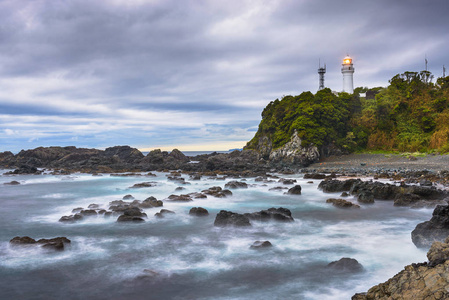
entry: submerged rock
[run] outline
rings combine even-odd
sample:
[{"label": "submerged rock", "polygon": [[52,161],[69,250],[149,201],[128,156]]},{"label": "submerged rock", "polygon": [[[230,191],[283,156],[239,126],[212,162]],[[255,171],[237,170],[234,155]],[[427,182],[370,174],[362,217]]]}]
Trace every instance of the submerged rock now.
[{"label": "submerged rock", "polygon": [[3,184],[5,185],[20,185],[20,182],[16,181],[10,181],[12,182],[7,182]]},{"label": "submerged rock", "polygon": [[273,245],[268,241],[255,241],[250,247],[250,249],[258,250],[261,249],[267,249],[272,247]]},{"label": "submerged rock", "polygon": [[231,226],[235,226],[242,227],[251,226],[251,224],[248,217],[242,214],[234,213],[230,211],[221,210],[217,215],[215,220],[214,222],[214,226],[222,227]]},{"label": "submerged rock", "polygon": [[340,260],[331,262],[327,266],[327,268],[343,272],[359,272],[363,271],[363,267],[356,259],[350,258],[341,258]]},{"label": "submerged rock", "polygon": [[157,186],[157,183],[155,182],[141,182],[143,183],[139,183],[135,184],[129,188],[145,188]]}]

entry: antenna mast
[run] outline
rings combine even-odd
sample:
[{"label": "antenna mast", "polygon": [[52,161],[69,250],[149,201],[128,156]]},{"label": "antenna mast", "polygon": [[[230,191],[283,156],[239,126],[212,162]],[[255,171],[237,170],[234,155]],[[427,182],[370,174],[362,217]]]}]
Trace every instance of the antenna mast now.
[{"label": "antenna mast", "polygon": [[317,90],[321,90],[325,88],[324,83],[324,75],[326,72],[326,64],[324,64],[324,67],[321,67],[320,60],[319,61],[319,66],[318,70],[319,78],[319,89]]},{"label": "antenna mast", "polygon": [[443,66],[443,78],[447,76],[445,74],[446,70],[444,64]]}]

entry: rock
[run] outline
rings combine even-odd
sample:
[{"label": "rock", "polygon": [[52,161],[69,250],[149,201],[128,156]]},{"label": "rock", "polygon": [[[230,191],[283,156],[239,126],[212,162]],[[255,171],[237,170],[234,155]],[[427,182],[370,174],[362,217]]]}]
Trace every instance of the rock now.
[{"label": "rock", "polygon": [[148,216],[146,214],[142,212],[140,208],[136,207],[129,207],[123,211],[123,215],[128,216],[144,217]]},{"label": "rock", "polygon": [[187,189],[183,187],[178,187],[174,190],[177,191],[181,191]]},{"label": "rock", "polygon": [[288,209],[280,207],[281,208],[271,208],[267,210],[263,210],[258,212],[250,213],[246,213],[243,215],[252,220],[261,221],[269,221],[273,220],[276,221],[289,222],[294,221],[293,217],[291,215],[291,211]]},{"label": "rock", "polygon": [[213,196],[219,198],[224,198],[228,196],[232,195],[232,193],[230,190],[224,189],[218,186],[214,186],[206,190],[203,190],[202,193]]},{"label": "rock", "polygon": [[306,173],[303,178],[306,179],[316,179],[318,180],[327,178],[325,174],[315,173]]},{"label": "rock", "polygon": [[283,183],[285,185],[289,185],[293,184],[297,182],[296,179],[288,179],[282,178],[277,182]]},{"label": "rock", "polygon": [[[317,161],[320,156],[319,151],[317,147],[313,145],[305,147],[302,146],[302,141],[298,134],[299,133],[295,130],[292,135],[289,142],[281,147],[276,149],[272,149],[271,142],[268,137],[263,137],[259,139],[259,144],[258,149],[261,153],[265,152],[269,152],[269,160],[273,162],[280,162],[289,163],[295,165],[301,165],[305,166]],[[266,146],[262,147],[261,144],[266,144]],[[264,142],[263,138],[267,139]],[[267,149],[260,149],[262,148],[269,148]]]},{"label": "rock", "polygon": [[203,199],[207,198],[207,195],[206,195],[202,193],[189,193],[191,194],[187,194],[192,198],[197,199]]},{"label": "rock", "polygon": [[427,221],[418,224],[412,232],[411,235],[413,243],[419,248],[426,248],[431,246],[434,241],[443,241],[449,234],[449,205],[437,205],[433,212],[432,217],[429,221]]},{"label": "rock", "polygon": [[134,200],[135,198],[130,194],[128,194],[122,197],[124,198],[121,199],[126,200]]},{"label": "rock", "polygon": [[281,191],[287,189],[288,189],[288,187],[284,187],[278,186],[279,187],[275,187],[268,189],[271,191]]},{"label": "rock", "polygon": [[359,300],[382,299],[449,299],[449,293],[448,289],[449,283],[449,238],[442,242],[434,242],[427,254],[429,261],[428,263],[421,263],[408,265],[400,272],[385,282],[370,288],[367,293],[359,293],[353,296],[352,299]]},{"label": "rock", "polygon": [[134,216],[122,215],[118,217],[117,222],[134,222],[138,223],[140,222],[144,222],[146,221],[142,218],[137,216]]},{"label": "rock", "polygon": [[332,203],[335,207],[342,208],[360,208],[360,206],[349,201],[343,200],[345,199],[339,199],[331,198],[326,200],[326,203]]},{"label": "rock", "polygon": [[201,207],[194,207],[190,209],[189,214],[189,215],[200,216],[208,216],[209,214],[207,210]]},{"label": "rock", "polygon": [[248,188],[248,187],[247,183],[239,181],[231,181],[225,184],[225,188],[235,189],[242,188]]},{"label": "rock", "polygon": [[10,240],[10,244],[17,245],[25,245],[34,244],[37,242],[34,239],[27,236],[21,237],[17,236]]},{"label": "rock", "polygon": [[162,210],[154,215],[159,218],[163,218],[168,214],[174,214],[176,213],[170,210],[164,209],[160,209]]},{"label": "rock", "polygon": [[341,192],[343,193],[339,196],[342,197],[347,197],[350,195],[346,192]]},{"label": "rock", "polygon": [[287,193],[293,195],[301,195],[301,189],[302,189],[300,185],[295,185],[295,186],[289,189]]},{"label": "rock", "polygon": [[81,207],[77,207],[79,208],[74,208],[72,211],[72,213],[78,213],[82,211],[83,210],[85,209]]},{"label": "rock", "polygon": [[268,241],[255,241],[250,247],[250,249],[258,250],[261,249],[267,249],[272,247],[273,245]]},{"label": "rock", "polygon": [[407,193],[403,193],[405,194],[397,194],[394,201],[394,206],[409,206],[416,203],[421,200],[421,197],[415,194]]},{"label": "rock", "polygon": [[139,204],[138,207],[143,208],[147,208],[158,207],[163,206],[163,201],[159,200],[158,200],[154,197],[150,197],[146,199]]},{"label": "rock", "polygon": [[180,194],[182,195],[171,195],[166,199],[167,201],[180,202],[186,202],[193,201],[193,200],[189,195],[185,194]]},{"label": "rock", "polygon": [[157,183],[155,182],[141,182],[143,183],[139,183],[135,184],[129,188],[145,188],[157,186]]},{"label": "rock", "polygon": [[65,244],[70,244],[71,242],[70,240],[65,237],[56,237],[58,238],[46,239],[41,239],[37,241],[38,244],[42,244],[42,247],[49,250],[53,250],[60,251],[64,250],[65,246]]},{"label": "rock", "polygon": [[41,245],[41,247],[46,249],[53,250],[61,251],[64,250],[64,244],[72,243],[71,242],[71,241],[65,237],[58,237],[50,239],[40,239],[37,241],[27,236],[23,237],[14,237],[14,238],[10,240],[10,244],[15,246],[32,245]]},{"label": "rock", "polygon": [[90,209],[98,209],[99,207],[99,205],[97,204],[91,204],[87,207]]},{"label": "rock", "polygon": [[217,215],[215,220],[214,222],[214,226],[221,227],[231,226],[244,227],[251,226],[251,224],[248,217],[242,214],[234,213],[229,211],[221,210]]},{"label": "rock", "polygon": [[331,262],[327,266],[327,268],[337,271],[344,272],[361,272],[363,271],[363,267],[356,259],[350,258],[341,258],[340,260]]},{"label": "rock", "polygon": [[81,210],[79,214],[83,216],[90,216],[97,215],[97,212],[95,210],[91,209],[87,210]]},{"label": "rock", "polygon": [[362,191],[358,196],[357,201],[364,204],[373,204],[374,202],[374,194],[372,192],[368,191]]},{"label": "rock", "polygon": [[20,185],[20,182],[16,181],[10,181],[12,182],[3,183],[6,185]]},{"label": "rock", "polygon": [[357,183],[357,179],[349,179],[344,181],[338,180],[324,180],[318,185],[318,189],[319,189],[326,193],[337,192],[342,192],[344,191],[349,192],[352,186],[356,181]]},{"label": "rock", "polygon": [[78,221],[84,218],[83,217],[81,214],[77,213],[78,214],[67,216],[62,216],[59,220],[59,222],[74,223],[72,222]]}]

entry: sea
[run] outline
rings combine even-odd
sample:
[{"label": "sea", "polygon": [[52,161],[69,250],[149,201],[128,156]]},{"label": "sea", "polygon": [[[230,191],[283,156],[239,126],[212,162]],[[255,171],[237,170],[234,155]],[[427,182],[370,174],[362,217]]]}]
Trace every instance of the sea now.
[{"label": "sea", "polygon": [[[212,300],[237,299],[349,299],[357,292],[365,292],[371,287],[388,279],[403,269],[408,264],[426,261],[426,251],[414,247],[410,234],[417,224],[430,219],[433,210],[394,207],[392,201],[377,201],[371,205],[362,205],[360,209],[341,210],[325,202],[327,198],[339,198],[340,193],[324,193],[317,189],[320,180],[303,179],[303,174],[278,175],[283,178],[295,179],[302,188],[302,195],[289,195],[269,188],[284,186],[276,180],[264,183],[251,178],[242,179],[249,185],[248,189],[232,189],[233,195],[226,198],[211,197],[181,203],[165,201],[170,194],[198,192],[213,186],[223,187],[231,178],[204,177],[199,181],[190,181],[188,175],[182,175],[191,184],[181,185],[186,190],[174,191],[180,185],[167,179],[167,173],[155,172],[156,177],[132,176],[128,177],[98,176],[77,173],[70,175],[5,175],[6,170],[0,170],[0,299],[208,299]],[[129,194],[140,201],[152,196],[164,201],[163,207],[176,213],[161,219],[154,216],[162,207],[145,209],[148,218],[142,223],[125,224],[116,222],[116,217],[91,216],[72,224],[58,222],[61,216],[72,214],[72,209],[96,204],[107,210],[111,201],[120,199]],[[220,209],[240,213],[261,211],[272,207],[283,207],[291,210],[294,221],[288,223],[251,221],[252,227],[214,227],[214,220]],[[45,250],[36,246],[12,247],[8,242],[16,236],[28,236],[35,239],[65,236],[71,240],[71,244],[59,252]],[[354,258],[363,265],[364,271],[360,273],[340,272],[327,268],[328,264],[344,257]],[[204,207],[210,212],[208,217],[194,217],[188,214],[191,207]],[[261,250],[249,249],[254,242],[267,240],[272,243],[273,247]],[[134,184],[148,181],[156,183],[151,188],[131,188]],[[18,181],[20,185],[5,185],[13,180]],[[346,199],[357,202],[353,197]]]}]

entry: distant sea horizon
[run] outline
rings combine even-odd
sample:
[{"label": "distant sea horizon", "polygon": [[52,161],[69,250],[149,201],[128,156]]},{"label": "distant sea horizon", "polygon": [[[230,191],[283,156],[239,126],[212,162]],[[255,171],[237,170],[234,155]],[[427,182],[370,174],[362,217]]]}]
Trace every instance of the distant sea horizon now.
[{"label": "distant sea horizon", "polygon": [[[202,151],[181,151],[183,154],[190,157],[199,155],[210,154],[215,152],[217,153],[224,154],[229,153],[235,150],[242,150],[240,149],[229,149],[231,150],[219,151],[210,151],[206,150]],[[142,154],[146,156],[150,151],[142,151]],[[172,151],[167,151],[170,152]]]}]

